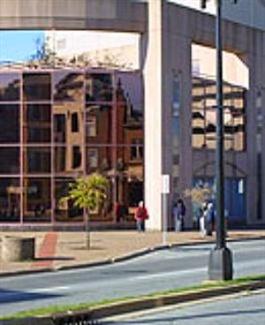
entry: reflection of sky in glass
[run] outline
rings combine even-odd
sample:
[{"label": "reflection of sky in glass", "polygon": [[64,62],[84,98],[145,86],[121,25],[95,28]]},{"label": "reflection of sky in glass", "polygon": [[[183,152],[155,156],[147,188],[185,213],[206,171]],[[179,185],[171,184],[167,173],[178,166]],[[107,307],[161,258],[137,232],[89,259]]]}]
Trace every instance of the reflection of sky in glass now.
[{"label": "reflection of sky in glass", "polygon": [[130,74],[119,72],[119,74],[117,74],[117,80],[119,80],[120,78],[122,88],[125,89],[125,93],[132,105],[132,109],[135,111],[139,111],[142,112],[143,106],[143,101],[142,94],[143,96],[142,87],[143,87],[142,83],[141,74],[136,73],[132,74]]},{"label": "reflection of sky in glass", "polygon": [[[130,33],[103,32],[93,31],[33,31],[27,31],[0,31],[0,63],[17,62],[24,62],[32,58],[32,57],[46,40],[48,47],[56,52],[58,56],[65,57],[82,53],[85,53],[89,51],[94,50],[116,47],[127,45],[136,45],[138,41],[138,35]],[[59,47],[63,44],[63,47]]]},{"label": "reflection of sky in glass", "polygon": [[0,60],[2,64],[4,60],[5,61],[18,62],[25,61],[31,57],[32,55],[36,53],[36,42],[39,38],[43,43],[44,37],[44,32],[40,31],[0,31]]},{"label": "reflection of sky in glass", "polygon": [[3,73],[2,75],[1,73],[0,84],[0,89],[2,89],[6,87],[6,86],[12,82],[14,82],[15,79],[19,79],[19,75],[17,73],[17,75],[5,73]]}]

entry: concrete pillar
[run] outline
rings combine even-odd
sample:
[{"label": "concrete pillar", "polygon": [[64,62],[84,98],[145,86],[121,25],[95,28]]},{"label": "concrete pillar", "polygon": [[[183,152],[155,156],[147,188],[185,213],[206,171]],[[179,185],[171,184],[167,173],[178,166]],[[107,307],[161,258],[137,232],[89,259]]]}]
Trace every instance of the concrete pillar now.
[{"label": "concrete pillar", "polygon": [[145,112],[145,203],[150,215],[150,219],[147,223],[147,228],[161,230],[162,228],[162,210],[161,187],[161,177],[162,173],[170,173],[169,162],[167,159],[168,139],[170,136],[166,130],[165,125],[170,105],[170,100],[166,94],[168,90],[167,56],[168,54],[166,28],[167,22],[165,18],[167,3],[162,0],[150,0],[148,4],[148,34],[144,36],[144,42],[142,42],[145,58],[143,58],[144,63],[143,72],[144,70]]},{"label": "concrete pillar", "polygon": [[265,57],[265,48],[263,44],[265,37],[263,32],[257,33],[255,30],[255,33],[251,33],[250,45],[251,51],[247,56],[247,63],[249,70],[249,74],[250,78],[249,83],[249,88],[247,100],[247,123],[246,127],[247,141],[248,173],[247,192],[247,224],[250,225],[264,224],[265,218],[265,173],[264,175],[265,167],[265,127],[262,131],[262,164],[261,168],[262,180],[262,190],[261,194],[262,208],[261,219],[258,219],[257,203],[258,197],[257,162],[257,155],[258,151],[256,138],[257,132],[257,97],[259,90],[261,93],[261,101],[263,113],[263,118],[265,118],[265,91],[264,87],[265,83],[265,67],[264,63]]}]

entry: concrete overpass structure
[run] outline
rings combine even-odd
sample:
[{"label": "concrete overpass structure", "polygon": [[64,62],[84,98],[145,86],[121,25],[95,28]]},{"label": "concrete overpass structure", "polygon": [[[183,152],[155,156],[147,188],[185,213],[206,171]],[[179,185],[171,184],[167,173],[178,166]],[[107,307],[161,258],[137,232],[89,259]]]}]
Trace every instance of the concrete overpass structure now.
[{"label": "concrete overpass structure", "polygon": [[[101,30],[123,32],[135,32],[141,34],[141,67],[143,71],[145,83],[145,201],[151,216],[148,227],[152,229],[162,229],[162,223],[161,174],[172,174],[173,162],[172,139],[172,106],[174,87],[174,77],[179,76],[181,90],[179,116],[181,121],[179,135],[177,184],[179,193],[192,186],[193,173],[200,167],[201,159],[200,153],[193,152],[191,142],[191,109],[192,102],[191,47],[192,43],[214,47],[215,41],[215,20],[213,16],[181,6],[161,0],[151,0],[148,7],[146,3],[130,0],[0,0],[0,29],[88,30]],[[236,174],[247,177],[246,205],[247,209],[247,225],[265,223],[265,203],[262,208],[262,218],[258,218],[257,203],[258,192],[257,165],[257,145],[256,141],[257,123],[256,119],[257,113],[256,101],[257,93],[265,86],[265,30],[260,27],[256,28],[226,20],[223,25],[223,45],[225,50],[235,53],[247,66],[249,70],[249,89],[247,93],[247,99],[246,150],[236,153]],[[265,170],[265,129],[263,126],[262,135],[262,170]],[[262,201],[265,202],[265,178],[263,174],[262,185]],[[265,92],[261,91],[263,107],[265,104]],[[209,161],[214,160],[214,153],[209,151]],[[233,172],[232,167],[226,171],[228,176]],[[169,209],[173,198],[172,193],[169,197]],[[260,2],[260,10],[265,13],[265,9]],[[228,152],[225,159],[229,162],[230,157]],[[171,178],[171,187],[175,186]]]}]

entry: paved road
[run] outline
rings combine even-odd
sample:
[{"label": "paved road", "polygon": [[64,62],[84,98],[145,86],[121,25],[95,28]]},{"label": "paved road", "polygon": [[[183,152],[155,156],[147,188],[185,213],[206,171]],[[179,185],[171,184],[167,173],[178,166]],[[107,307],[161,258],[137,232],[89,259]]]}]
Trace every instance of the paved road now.
[{"label": "paved road", "polygon": [[[160,251],[121,263],[86,269],[62,271],[53,273],[43,273],[31,275],[5,278],[0,278],[0,315],[6,315],[13,312],[55,304],[70,304],[88,301],[96,301],[118,297],[126,297],[193,285],[207,279],[207,266],[210,249],[214,246],[205,245],[186,246]],[[253,274],[265,273],[265,240],[229,243],[229,247],[233,250],[234,260],[235,277]]]},{"label": "paved road", "polygon": [[111,325],[146,325],[150,324],[155,325],[173,325],[177,324],[186,325],[210,325],[214,324],[219,325],[227,325],[231,324],[236,325],[259,325],[264,324],[265,316],[265,290],[261,292],[252,294],[247,296],[241,295],[242,296],[227,297],[221,300],[213,300],[209,302],[201,302],[198,304],[186,305],[185,307],[175,306],[154,311],[145,313],[147,315],[138,316],[135,314],[128,317],[125,316],[121,317],[117,320],[113,319],[112,321],[101,321],[100,324]]}]

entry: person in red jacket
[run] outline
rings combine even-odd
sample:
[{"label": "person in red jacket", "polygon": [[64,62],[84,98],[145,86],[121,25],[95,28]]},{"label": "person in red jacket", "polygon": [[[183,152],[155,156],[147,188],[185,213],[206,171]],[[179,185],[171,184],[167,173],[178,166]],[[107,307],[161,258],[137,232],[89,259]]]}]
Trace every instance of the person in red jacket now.
[{"label": "person in red jacket", "polygon": [[134,215],[136,222],[137,230],[140,232],[144,232],[145,230],[145,220],[147,220],[149,218],[147,210],[144,206],[144,205],[143,201],[140,201],[137,208],[135,212],[135,217]]}]

